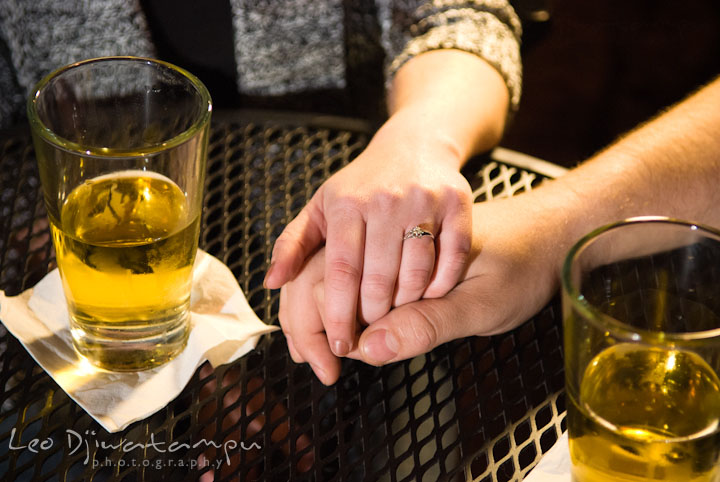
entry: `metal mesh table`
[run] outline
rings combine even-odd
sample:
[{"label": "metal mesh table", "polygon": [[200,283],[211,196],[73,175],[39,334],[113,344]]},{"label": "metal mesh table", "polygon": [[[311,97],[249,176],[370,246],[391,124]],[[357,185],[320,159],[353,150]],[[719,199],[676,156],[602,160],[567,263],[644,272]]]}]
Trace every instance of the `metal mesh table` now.
[{"label": "metal mesh table", "polygon": [[[117,434],[108,434],[44,373],[14,337],[0,327],[0,383],[4,387],[0,407],[0,480],[195,480],[202,476],[217,480],[398,481],[432,481],[449,480],[500,481],[521,480],[556,440],[564,424],[561,318],[557,298],[531,320],[507,334],[455,340],[417,358],[380,368],[345,359],[340,382],[328,388],[321,384],[306,365],[293,364],[280,331],[264,337],[252,353],[214,371],[206,364],[197,371],[182,394],[161,411]],[[263,289],[262,282],[274,240],[325,178],[358,155],[372,136],[373,127],[360,121],[326,117],[249,111],[215,116],[210,145],[200,246],[226,263],[236,276],[257,316],[269,323],[277,323],[278,293]],[[0,141],[0,289],[12,296],[37,283],[55,264],[32,146],[26,129],[4,133]],[[526,191],[559,171],[503,149],[473,161],[466,171],[478,201]],[[46,442],[42,448],[28,446],[32,439]],[[220,462],[219,471],[207,464]]]}]

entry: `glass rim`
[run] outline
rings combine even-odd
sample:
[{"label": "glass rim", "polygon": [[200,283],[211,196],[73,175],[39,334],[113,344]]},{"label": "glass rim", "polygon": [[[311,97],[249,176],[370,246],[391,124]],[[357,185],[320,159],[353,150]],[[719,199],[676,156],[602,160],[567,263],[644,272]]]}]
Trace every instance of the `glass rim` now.
[{"label": "glass rim", "polygon": [[[34,132],[40,135],[46,141],[59,148],[68,152],[86,157],[105,158],[112,158],[132,156],[136,157],[150,155],[181,145],[196,135],[209,122],[212,110],[212,99],[205,85],[194,75],[188,71],[171,63],[149,57],[131,56],[102,56],[83,60],[60,67],[43,77],[34,87],[27,100],[27,110],[28,120]],[[36,103],[41,91],[53,79],[73,69],[90,64],[117,61],[129,61],[147,65],[154,64],[179,74],[193,85],[201,100],[201,104],[207,106],[190,127],[177,135],[162,142],[130,149],[119,149],[103,147],[84,147],[79,144],[58,135],[40,120],[37,110]]]},{"label": "glass rim", "polygon": [[691,222],[665,216],[640,216],[625,219],[598,227],[579,239],[569,250],[563,263],[561,277],[561,288],[563,292],[563,300],[568,300],[572,305],[572,309],[578,312],[589,322],[597,328],[605,330],[624,339],[629,339],[633,341],[650,341],[663,340],[664,344],[669,341],[684,342],[690,342],[715,338],[720,339],[720,327],[709,330],[690,332],[674,332],[656,331],[638,328],[608,315],[602,312],[586,300],[576,285],[571,280],[571,270],[574,262],[584,249],[590,246],[594,240],[614,230],[633,225],[650,224],[664,224],[688,228],[692,230],[707,233],[720,240],[720,230],[699,223]]}]

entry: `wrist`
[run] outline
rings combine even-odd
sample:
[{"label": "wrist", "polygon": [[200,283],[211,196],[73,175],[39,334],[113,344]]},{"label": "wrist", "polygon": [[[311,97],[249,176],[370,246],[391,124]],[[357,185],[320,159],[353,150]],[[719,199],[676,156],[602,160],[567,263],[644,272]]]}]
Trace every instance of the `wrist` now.
[{"label": "wrist", "polygon": [[497,70],[482,58],[470,53],[452,49],[440,49],[421,54],[407,62],[397,73],[388,94],[390,112],[394,116],[402,111],[409,113],[413,120],[423,120],[430,133],[436,130],[445,130],[447,136],[455,140],[464,160],[477,153],[486,151],[498,144],[503,133],[508,112],[509,98],[508,89],[503,78]]},{"label": "wrist", "polygon": [[[446,167],[458,171],[470,156],[468,146],[463,144],[453,131],[434,122],[432,114],[428,110],[420,108],[408,107],[394,113],[378,131],[373,138],[368,146],[368,150],[378,149],[380,153],[386,155],[391,150],[401,150],[403,155],[398,157],[405,158],[413,162],[429,162],[436,166]],[[413,153],[409,157],[406,153]]]},{"label": "wrist", "polygon": [[484,269],[482,265],[489,247],[494,251],[501,247],[499,254],[507,265],[522,265],[526,267],[528,276],[534,275],[553,286],[559,281],[560,268],[567,252],[576,240],[576,233],[583,232],[585,226],[581,208],[571,200],[571,193],[565,192],[555,193],[548,189],[550,182],[532,191],[508,198],[473,204],[473,232],[471,258],[476,266],[468,272],[470,276],[478,275]]}]

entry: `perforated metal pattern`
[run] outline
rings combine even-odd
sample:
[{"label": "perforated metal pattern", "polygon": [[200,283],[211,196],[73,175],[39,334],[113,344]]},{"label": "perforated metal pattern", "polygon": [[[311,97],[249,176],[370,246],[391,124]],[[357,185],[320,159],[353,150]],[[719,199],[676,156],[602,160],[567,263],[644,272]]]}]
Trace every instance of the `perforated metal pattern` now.
[{"label": "perforated metal pattern", "polygon": [[510,197],[525,191],[531,190],[534,184],[540,182],[543,178],[534,173],[515,167],[493,161],[484,165],[475,175],[475,182],[479,186],[473,190],[473,195],[476,202],[485,201],[497,198]]},{"label": "perforated metal pattern", "polygon": [[[0,382],[4,388],[0,408],[0,480],[195,480],[202,475],[218,480],[401,481],[475,480],[480,481],[520,480],[558,437],[564,415],[560,314],[556,300],[534,318],[508,334],[456,340],[415,359],[381,368],[345,360],[341,380],[331,388],[318,383],[307,366],[293,364],[281,333],[263,337],[255,351],[231,365],[212,370],[206,365],[196,372],[184,392],[161,411],[121,433],[108,434],[84,412],[37,366],[17,341],[0,327]],[[278,295],[261,287],[274,239],[325,178],[357,155],[368,142],[373,129],[364,123],[330,118],[245,113],[232,116],[216,116],[211,136],[201,247],[225,262],[238,278],[252,307],[266,322],[277,323]],[[27,131],[5,134],[0,153],[0,289],[14,295],[32,286],[55,266],[34,158]],[[470,179],[477,195],[484,200],[533,188],[544,176],[479,158]],[[220,471],[205,465],[205,461],[222,464]]]}]

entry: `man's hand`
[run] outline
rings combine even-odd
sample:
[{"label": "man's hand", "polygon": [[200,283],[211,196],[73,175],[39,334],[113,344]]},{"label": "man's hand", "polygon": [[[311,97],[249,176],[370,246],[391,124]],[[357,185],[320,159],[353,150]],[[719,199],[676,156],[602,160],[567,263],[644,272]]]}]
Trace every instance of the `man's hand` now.
[{"label": "man's hand", "polygon": [[[347,355],[371,364],[378,365],[413,357],[426,352],[449,340],[472,335],[490,335],[508,330],[527,320],[547,303],[558,286],[559,265],[568,245],[561,234],[563,218],[551,209],[544,210],[541,202],[526,194],[514,198],[473,205],[474,231],[471,261],[462,282],[444,296],[432,299],[426,298],[397,307],[359,332],[359,346]],[[334,383],[340,374],[340,361],[331,351],[323,329],[325,289],[322,270],[324,251],[320,251],[307,264],[298,278],[284,287],[281,296],[280,318],[293,359],[298,362],[307,361],[324,384]]]}]

